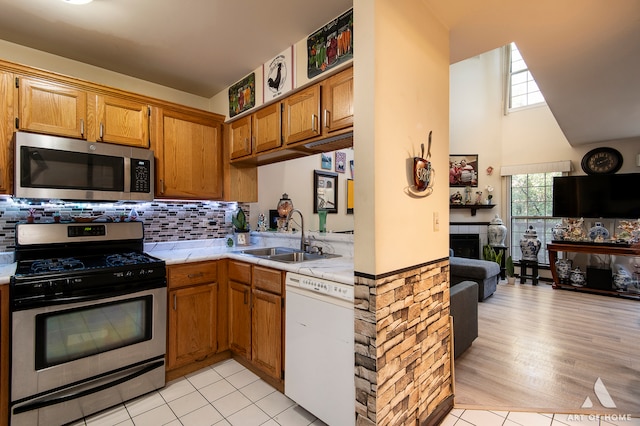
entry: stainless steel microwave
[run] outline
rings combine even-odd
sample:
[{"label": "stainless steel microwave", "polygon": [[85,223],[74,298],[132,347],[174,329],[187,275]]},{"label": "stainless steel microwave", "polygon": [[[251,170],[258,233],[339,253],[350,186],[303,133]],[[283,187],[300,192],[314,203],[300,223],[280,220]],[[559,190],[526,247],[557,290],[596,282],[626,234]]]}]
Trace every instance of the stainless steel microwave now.
[{"label": "stainless steel microwave", "polygon": [[145,149],[113,144],[101,143],[23,132],[14,132],[15,163],[14,196],[20,198],[96,201],[117,201],[121,200],[150,201],[154,199],[154,162],[153,151]]}]

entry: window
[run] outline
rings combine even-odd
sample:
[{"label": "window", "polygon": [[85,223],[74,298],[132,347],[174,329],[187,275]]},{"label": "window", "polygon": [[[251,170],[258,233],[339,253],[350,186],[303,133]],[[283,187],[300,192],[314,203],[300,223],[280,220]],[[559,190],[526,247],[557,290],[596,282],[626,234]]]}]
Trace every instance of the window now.
[{"label": "window", "polygon": [[509,84],[507,108],[511,110],[528,106],[545,102],[544,98],[515,43],[506,46],[508,62],[508,78]]},{"label": "window", "polygon": [[522,256],[519,244],[520,240],[529,226],[533,226],[542,244],[538,257],[539,264],[549,265],[548,253],[546,249],[546,244],[552,241],[552,228],[560,221],[552,216],[553,176],[563,176],[561,171],[552,172],[521,174],[514,174],[509,177],[509,187],[510,195],[511,251],[514,262],[520,260]]}]

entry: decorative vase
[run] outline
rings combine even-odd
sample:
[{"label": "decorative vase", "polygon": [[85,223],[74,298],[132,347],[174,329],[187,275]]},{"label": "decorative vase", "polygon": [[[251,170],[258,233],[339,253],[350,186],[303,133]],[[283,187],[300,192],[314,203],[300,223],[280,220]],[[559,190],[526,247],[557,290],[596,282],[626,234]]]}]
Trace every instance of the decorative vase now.
[{"label": "decorative vase", "polygon": [[566,235],[567,235],[567,226],[563,223],[557,223],[552,229],[552,233],[554,241],[555,240],[560,241],[564,240]]},{"label": "decorative vase", "polygon": [[584,274],[580,269],[578,266],[576,269],[572,271],[570,277],[571,285],[578,287],[580,287],[584,286],[585,280]]},{"label": "decorative vase", "polygon": [[293,208],[293,204],[291,200],[289,199],[288,194],[284,193],[279,201],[277,205],[277,210],[280,217],[286,217],[290,212]]},{"label": "decorative vase", "polygon": [[591,240],[595,242],[602,242],[609,238],[610,234],[608,230],[603,226],[601,222],[596,222],[594,226],[589,229],[588,235]]},{"label": "decorative vase", "polygon": [[507,231],[507,227],[503,223],[503,222],[497,213],[494,218],[490,223],[488,227],[488,241],[491,246],[504,246]]},{"label": "decorative vase", "polygon": [[560,283],[568,283],[571,273],[572,261],[568,259],[558,259],[555,264],[556,272],[559,279]]},{"label": "decorative vase", "polygon": [[541,242],[538,238],[535,230],[533,226],[529,226],[528,230],[524,234],[520,241],[520,246],[522,253],[522,259],[532,261],[538,261],[538,254],[540,250],[541,246]]}]

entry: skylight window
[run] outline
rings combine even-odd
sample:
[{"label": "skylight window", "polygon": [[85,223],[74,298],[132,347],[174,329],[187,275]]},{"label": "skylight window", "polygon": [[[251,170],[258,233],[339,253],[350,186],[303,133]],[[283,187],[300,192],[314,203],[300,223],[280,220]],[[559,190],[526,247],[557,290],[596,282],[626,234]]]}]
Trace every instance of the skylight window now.
[{"label": "skylight window", "polygon": [[515,43],[506,46],[507,52],[509,76],[508,107],[509,110],[525,107],[546,102],[544,98]]}]

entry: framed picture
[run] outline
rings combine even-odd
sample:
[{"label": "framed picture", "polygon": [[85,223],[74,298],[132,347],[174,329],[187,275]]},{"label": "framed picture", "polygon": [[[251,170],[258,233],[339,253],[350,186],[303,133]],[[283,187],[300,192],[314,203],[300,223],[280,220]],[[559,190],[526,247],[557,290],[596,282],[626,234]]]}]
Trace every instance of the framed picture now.
[{"label": "framed picture", "polygon": [[307,39],[307,77],[311,79],[316,76],[329,69],[345,62],[353,58],[353,9],[351,9],[339,17],[333,20],[312,34]]},{"label": "framed picture", "polygon": [[346,167],[346,153],[341,151],[337,151],[336,153],[335,151],[335,171],[341,173],[345,173]]},{"label": "framed picture", "polygon": [[280,96],[292,90],[293,88],[293,55],[294,47],[291,46],[269,61],[263,63],[263,102],[267,102]]},{"label": "framed picture", "polygon": [[449,164],[449,181],[450,187],[478,187],[478,157],[477,153],[472,155],[450,155]]},{"label": "framed picture", "polygon": [[332,168],[332,158],[330,154],[328,153],[321,153],[321,168],[325,170],[331,170]]},{"label": "framed picture", "polygon": [[229,87],[229,116],[232,117],[245,111],[255,106],[255,73],[252,73],[235,84]]},{"label": "framed picture", "polygon": [[314,183],[313,187],[314,195],[314,201],[313,212],[317,213],[319,208],[327,211],[327,213],[337,213],[338,207],[338,177],[337,173],[314,170]]},{"label": "framed picture", "polygon": [[353,179],[347,179],[347,208],[346,213],[349,214],[353,214],[354,212],[354,183]]}]

